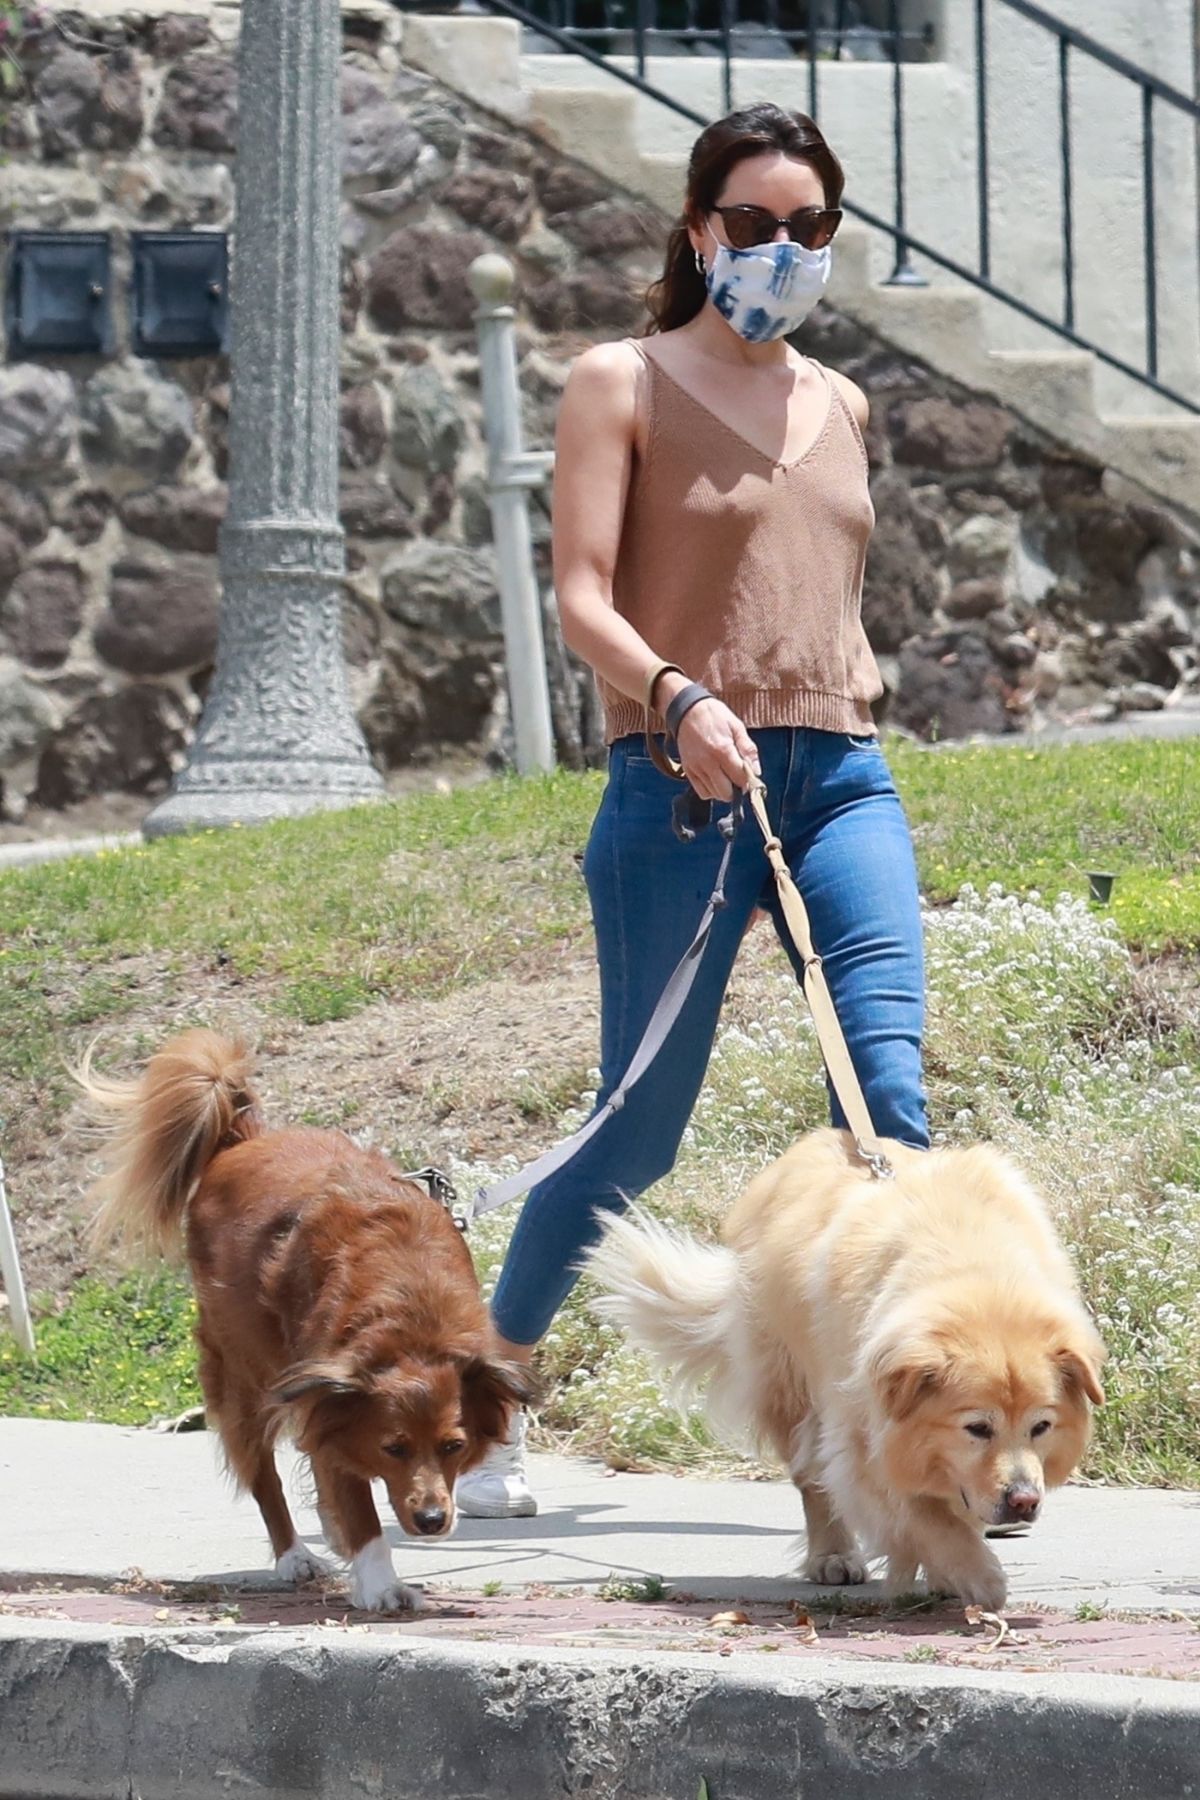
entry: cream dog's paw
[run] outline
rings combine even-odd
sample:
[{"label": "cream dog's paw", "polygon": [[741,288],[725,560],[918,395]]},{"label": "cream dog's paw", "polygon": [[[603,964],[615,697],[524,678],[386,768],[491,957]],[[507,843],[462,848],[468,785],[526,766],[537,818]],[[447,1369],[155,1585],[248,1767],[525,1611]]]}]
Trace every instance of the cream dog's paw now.
[{"label": "cream dog's paw", "polygon": [[806,1559],[803,1570],[804,1579],[814,1585],[827,1586],[858,1585],[867,1580],[867,1568],[865,1560],[856,1550],[815,1552]]},{"label": "cream dog's paw", "polygon": [[926,1565],[927,1584],[930,1591],[958,1597],[964,1606],[977,1606],[996,1613],[1004,1607],[1007,1595],[1007,1579],[1001,1563],[988,1551],[984,1550],[979,1558],[969,1563],[958,1563],[953,1568]]}]

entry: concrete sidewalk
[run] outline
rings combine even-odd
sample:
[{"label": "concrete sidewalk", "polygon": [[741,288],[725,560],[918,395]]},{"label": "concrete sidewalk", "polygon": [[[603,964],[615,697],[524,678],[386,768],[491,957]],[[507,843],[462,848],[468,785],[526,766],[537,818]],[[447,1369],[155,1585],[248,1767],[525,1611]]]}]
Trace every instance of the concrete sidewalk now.
[{"label": "concrete sidewalk", "polygon": [[[1013,1582],[1006,1637],[950,1608],[884,1609],[860,1588],[846,1612],[831,1612],[793,1576],[800,1502],[787,1484],[612,1474],[576,1459],[534,1457],[540,1516],[497,1526],[467,1520],[446,1544],[413,1543],[389,1527],[401,1575],[426,1587],[426,1611],[393,1620],[351,1613],[340,1581],[285,1591],[272,1580],[255,1507],[226,1489],[210,1434],[175,1437],[97,1426],[0,1419],[0,1800],[227,1800],[232,1791],[274,1800],[545,1800],[582,1794],[602,1800],[790,1800],[828,1792],[843,1800],[1026,1800],[1158,1800],[1200,1794],[1200,1495],[1073,1488],[1058,1496],[1031,1535],[997,1544]],[[301,1534],[319,1543],[311,1509],[297,1505]]]},{"label": "concrete sidewalk", "polygon": [[[802,1509],[790,1484],[612,1473],[582,1460],[534,1455],[530,1466],[541,1509],[537,1517],[503,1523],[462,1520],[453,1538],[430,1544],[403,1537],[390,1514],[383,1514],[401,1578],[442,1588],[477,1590],[485,1583],[563,1590],[657,1577],[678,1592],[713,1600],[788,1600],[806,1592],[794,1574]],[[12,1576],[116,1578],[134,1568],[150,1580],[269,1586],[269,1553],[256,1506],[247,1496],[234,1496],[220,1473],[215,1436],[205,1432],[174,1436],[107,1426],[0,1419],[0,1571]],[[1050,1498],[1043,1520],[1027,1535],[996,1542],[1009,1573],[1011,1604],[1200,1616],[1200,1494],[1144,1490],[1070,1488]],[[291,1452],[281,1457],[301,1537],[318,1548],[322,1537]]]}]

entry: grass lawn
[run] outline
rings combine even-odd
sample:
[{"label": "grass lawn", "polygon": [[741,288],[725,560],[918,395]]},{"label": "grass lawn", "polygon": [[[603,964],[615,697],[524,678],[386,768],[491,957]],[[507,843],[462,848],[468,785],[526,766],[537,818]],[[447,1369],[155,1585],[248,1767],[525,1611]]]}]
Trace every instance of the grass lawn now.
[{"label": "grass lawn", "polygon": [[[1200,1482],[1197,1308],[1200,1292],[1200,1052],[1186,1011],[1171,1027],[1156,971],[1186,982],[1200,931],[1200,744],[1153,742],[1042,749],[888,750],[913,828],[923,891],[934,908],[995,882],[1025,905],[978,898],[931,914],[930,1080],[933,1117],[951,1141],[984,1134],[1022,1144],[1058,1209],[1092,1303],[1121,1362],[1094,1467],[1114,1477]],[[510,779],[251,831],[234,829],[0,876],[0,1003],[6,1025],[0,1063],[0,1134],[14,1174],[65,1111],[70,1090],[64,1064],[96,1033],[137,1022],[150,994],[169,995],[184,981],[198,998],[238,981],[262,1016],[317,1026],[352,1017],[374,1000],[437,1000],[502,978],[518,985],[531,1008],[551,957],[590,944],[586,900],[577,865],[602,778],[561,773],[535,782]],[[39,1310],[40,1366],[30,1370],[0,1334],[0,1410],[138,1422],[194,1401],[190,1297],[173,1274],[114,1277],[100,1270]],[[782,969],[751,1030],[724,1033],[682,1162],[654,1203],[707,1229],[728,1200],[729,1170],[749,1172],[821,1116],[822,1092],[804,1015]],[[686,1461],[712,1454],[702,1429],[667,1421],[654,1386],[573,1298],[557,1324],[545,1358],[557,1385],[550,1421],[577,1444],[626,1460]],[[558,1134],[560,1109],[587,1098],[579,1071],[563,1067],[544,1120],[547,1143]],[[484,1280],[494,1274],[512,1218],[506,1213],[476,1237]],[[1111,910],[1083,902],[1089,868],[1117,875]],[[510,1071],[518,1106],[526,1071]]]},{"label": "grass lawn", "polygon": [[1009,892],[1086,893],[1089,870],[1115,873],[1112,911],[1129,945],[1152,953],[1200,945],[1200,738],[1189,742],[1137,741],[1041,749],[976,747],[927,752],[899,743],[890,754],[913,828],[923,889],[933,899],[953,898],[965,881],[982,888],[997,881]]}]

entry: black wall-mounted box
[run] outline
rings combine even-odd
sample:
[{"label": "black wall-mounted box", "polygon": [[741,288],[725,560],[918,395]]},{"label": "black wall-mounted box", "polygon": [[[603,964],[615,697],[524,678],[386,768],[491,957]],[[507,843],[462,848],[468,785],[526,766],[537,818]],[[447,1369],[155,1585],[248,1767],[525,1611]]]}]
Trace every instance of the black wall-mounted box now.
[{"label": "black wall-mounted box", "polygon": [[111,246],[108,232],[58,232],[17,230],[10,233],[5,312],[9,356],[14,358],[43,355],[106,353],[112,349],[111,280]]},{"label": "black wall-mounted box", "polygon": [[203,231],[148,231],[131,233],[133,257],[132,348],[135,354],[154,357],[211,355],[225,350],[228,339],[228,246],[226,233]]}]

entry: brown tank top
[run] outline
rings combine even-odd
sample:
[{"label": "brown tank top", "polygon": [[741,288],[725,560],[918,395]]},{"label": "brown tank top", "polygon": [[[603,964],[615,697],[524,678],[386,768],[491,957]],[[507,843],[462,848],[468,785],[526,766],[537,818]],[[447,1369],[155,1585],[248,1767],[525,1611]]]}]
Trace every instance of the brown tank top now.
[{"label": "brown tank top", "polygon": [[[816,438],[803,456],[783,464],[757,449],[682,387],[641,344],[635,345],[647,366],[646,449],[632,471],[613,582],[615,609],[632,623],[656,654],[676,664],[727,703],[748,727],[787,726],[866,734],[875,732],[869,703],[884,691],[860,618],[865,553],[874,522],[865,449],[855,420],[828,374],[818,366],[828,393],[827,413]],[[643,706],[600,680],[608,741],[645,727]]]}]

